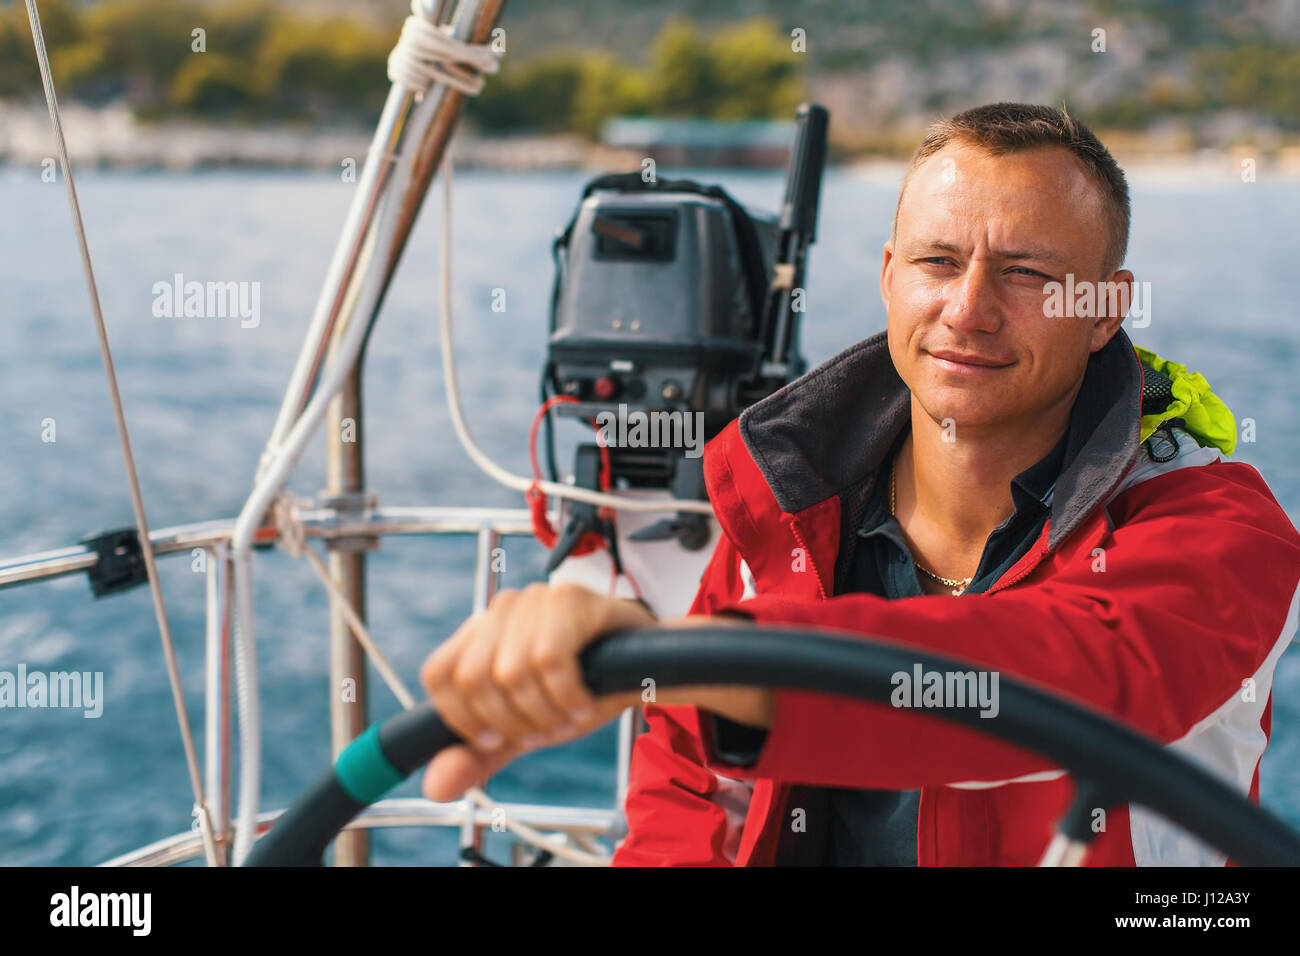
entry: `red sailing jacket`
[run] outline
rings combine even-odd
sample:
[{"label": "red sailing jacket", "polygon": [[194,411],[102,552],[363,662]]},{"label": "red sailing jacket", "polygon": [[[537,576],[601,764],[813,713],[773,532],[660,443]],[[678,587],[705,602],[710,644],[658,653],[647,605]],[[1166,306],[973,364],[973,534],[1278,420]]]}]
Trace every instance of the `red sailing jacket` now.
[{"label": "red sailing jacket", "polygon": [[[1228,778],[1257,802],[1259,761],[1268,740],[1273,669],[1297,629],[1300,536],[1254,467],[1225,461],[1188,430],[1172,426],[1162,447],[1138,441],[1143,412],[1143,367],[1123,331],[1092,357],[1072,414],[1066,457],[1052,494],[1049,519],[1034,547],[983,594],[887,599],[864,593],[835,594],[840,537],[853,532],[856,504],[867,499],[889,448],[909,423],[909,394],[892,366],[883,333],[860,343],[744,413],[709,444],[704,455],[708,489],[722,532],[690,613],[739,611],[761,623],[803,625],[867,634],[957,658],[1037,684],[1102,711]],[[747,768],[728,765],[714,751],[713,718],[695,708],[646,706],[649,729],[635,744],[626,809],[629,833],[613,859],[618,865],[767,865],[775,860],[778,841],[795,826],[801,808],[789,804],[799,785],[920,791],[916,854],[920,865],[1034,865],[1039,861],[1074,790],[1070,777],[1042,757],[911,710],[798,691],[776,691],[773,723],[755,763]],[[1093,865],[1222,865],[1223,855],[1139,806],[1113,808],[1085,861]]]}]

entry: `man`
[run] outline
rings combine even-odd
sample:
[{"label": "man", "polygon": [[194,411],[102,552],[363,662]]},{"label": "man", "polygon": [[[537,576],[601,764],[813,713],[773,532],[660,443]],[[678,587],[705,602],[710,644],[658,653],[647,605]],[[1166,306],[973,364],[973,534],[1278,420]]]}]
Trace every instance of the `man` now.
[{"label": "man", "polygon": [[[997,103],[932,126],[905,177],[879,280],[889,326],[742,414],[705,449],[707,488],[723,531],[691,611],[720,621],[817,626],[865,634],[970,661],[988,673],[1014,675],[1095,707],[1216,770],[1257,800],[1259,760],[1268,739],[1272,670],[1296,630],[1300,537],[1255,469],[1219,459],[1235,445],[1235,421],[1200,376],[1134,347],[1120,329],[1134,278],[1122,266],[1130,226],[1127,185],[1112,157],[1084,125],[1050,108]],[[1072,781],[1045,759],[913,711],[788,690],[695,688],[660,692],[633,758],[627,836],[614,861],[627,864],[1035,864],[1072,796]],[[581,685],[575,654],[600,632],[653,622],[641,606],[572,588],[538,586],[502,596],[429,657],[421,677],[446,719],[474,745],[443,752],[426,772],[425,793],[448,800],[523,750],[572,738],[640,700],[636,693],[593,701]],[[1111,806],[1087,861],[1096,864],[1223,864],[1223,856],[1143,810]],[[1060,289],[1093,290],[1064,303]]]}]

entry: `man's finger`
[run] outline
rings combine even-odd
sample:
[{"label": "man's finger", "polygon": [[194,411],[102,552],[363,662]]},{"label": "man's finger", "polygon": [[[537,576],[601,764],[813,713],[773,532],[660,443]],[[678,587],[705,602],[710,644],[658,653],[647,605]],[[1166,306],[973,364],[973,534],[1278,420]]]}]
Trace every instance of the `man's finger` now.
[{"label": "man's finger", "polygon": [[550,618],[553,598],[549,589],[531,587],[524,591],[524,599],[516,604],[510,622],[496,651],[492,667],[493,682],[508,696],[512,707],[527,718],[532,724],[530,736],[550,735],[571,722],[568,713],[551,699],[532,665],[532,647],[539,634],[545,631]]},{"label": "man's finger", "polygon": [[512,751],[507,754],[484,754],[463,745],[454,745],[439,752],[430,763],[425,772],[422,783],[422,791],[427,798],[439,802],[448,802],[458,799],[467,790],[482,783],[509,762],[519,751]]}]

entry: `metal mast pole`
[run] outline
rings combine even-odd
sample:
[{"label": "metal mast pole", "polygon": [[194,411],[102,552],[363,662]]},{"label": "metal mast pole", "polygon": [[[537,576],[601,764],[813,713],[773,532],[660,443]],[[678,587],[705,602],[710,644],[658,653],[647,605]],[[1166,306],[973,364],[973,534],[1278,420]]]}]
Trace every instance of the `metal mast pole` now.
[{"label": "metal mast pole", "polygon": [[[327,422],[327,505],[358,516],[365,508],[361,378],[363,362],[359,360],[336,398],[331,402]],[[334,758],[369,725],[366,660],[364,650],[354,637],[341,608],[331,598],[329,652],[331,748]],[[366,551],[378,544],[378,538],[342,538],[329,542],[331,576],[363,622],[366,618]],[[335,843],[334,866],[368,866],[369,857],[369,834],[361,829],[341,833]]]}]

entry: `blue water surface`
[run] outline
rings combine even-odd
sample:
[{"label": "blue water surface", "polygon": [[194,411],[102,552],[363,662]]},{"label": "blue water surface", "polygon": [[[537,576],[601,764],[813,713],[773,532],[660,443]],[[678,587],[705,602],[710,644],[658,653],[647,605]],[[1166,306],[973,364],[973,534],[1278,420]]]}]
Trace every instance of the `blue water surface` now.
[{"label": "blue water surface", "polygon": [[[86,171],[77,180],[149,517],[154,528],[238,514],[274,418],[354,187],[323,173],[232,171],[184,173]],[[0,591],[0,669],[103,671],[106,700],[99,720],[57,709],[0,711],[0,864],[93,864],[189,827],[191,799],[148,590],[95,601],[82,575]],[[1295,371],[1300,342],[1294,295],[1298,180],[1242,184],[1227,163],[1222,176],[1134,172],[1134,226],[1128,266],[1153,286],[1152,323],[1129,332],[1136,341],[1204,373],[1241,419],[1254,419],[1256,441],[1241,444],[1237,458],[1259,467],[1294,521],[1300,513]],[[0,168],[0,554],[8,557],[70,544],[93,531],[132,524],[125,476],[62,184],[42,183],[39,168]],[[461,383],[472,430],[489,454],[519,473],[527,469],[525,438],[536,399],[551,284],[550,239],[570,216],[586,174],[466,172],[455,177],[455,301]],[[436,316],[439,190],[433,190],[369,348],[365,393],[367,478],[384,504],[521,506],[520,497],[483,478],[454,442],[442,392]],[[256,602],[264,727],[263,807],[283,806],[328,763],[327,601],[309,568],[278,551],[257,554]],[[896,198],[898,173],[834,170],[827,176],[817,245],[812,254],[803,346],[813,365],[885,325],[878,289],[880,257]],[[472,539],[389,538],[371,558],[369,611],[375,635],[412,686],[419,663],[469,612],[474,549]],[[589,739],[519,760],[491,783],[500,799],[608,807],[613,801],[614,734],[609,727]],[[1273,739],[1261,771],[1263,803],[1300,828],[1300,657],[1293,647],[1280,661],[1274,698]],[[163,583],[195,731],[202,727],[204,579],[184,556],[161,560]],[[260,324],[244,329],[238,319],[155,318],[153,286],[179,273],[187,279],[260,282]],[[385,865],[453,862],[454,833],[405,829],[376,835],[374,860]],[[708,173],[749,203],[772,210],[781,198],[779,173]],[[544,555],[535,542],[509,543],[507,586],[539,576]],[[317,440],[291,481],[298,494],[312,495],[325,485],[323,444]],[[398,706],[373,673],[371,716],[386,717]],[[41,441],[45,419],[54,419],[57,442]],[[495,289],[505,289],[505,312],[491,310]]]}]

